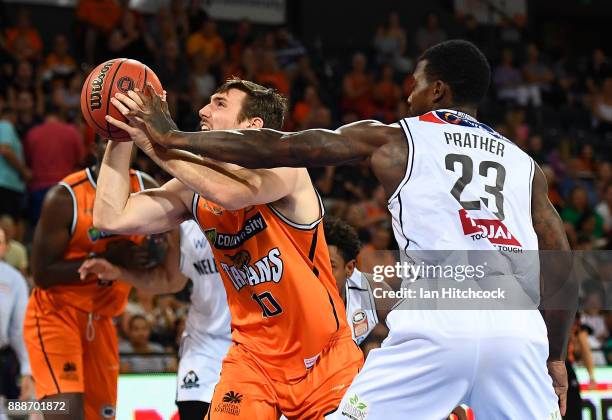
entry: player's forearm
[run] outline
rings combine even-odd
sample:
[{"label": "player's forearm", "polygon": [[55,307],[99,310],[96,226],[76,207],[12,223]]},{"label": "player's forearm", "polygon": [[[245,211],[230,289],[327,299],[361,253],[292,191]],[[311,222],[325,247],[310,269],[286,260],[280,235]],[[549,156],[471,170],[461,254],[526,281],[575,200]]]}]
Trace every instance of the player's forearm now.
[{"label": "player's forearm", "polygon": [[63,260],[48,263],[38,264],[34,259],[33,272],[34,282],[36,286],[44,289],[59,285],[79,283],[81,281],[78,270],[81,265],[86,259],[82,258],[83,259]]},{"label": "player's forearm", "polygon": [[147,155],[164,170],[187,186],[191,190],[197,193],[201,196],[230,210],[242,208],[244,203],[254,192],[245,176],[240,176],[225,163],[213,161],[183,150],[173,149],[166,149],[160,146],[156,146],[152,149],[144,150]]},{"label": "player's forearm", "polygon": [[125,210],[129,198],[130,192],[129,170],[132,148],[132,142],[121,143],[109,141],[102,163],[101,163],[97,182],[96,195],[94,204],[93,217],[94,225],[101,230],[114,231],[121,229],[125,222],[126,217]]},{"label": "player's forearm", "polygon": [[335,165],[354,161],[364,158],[363,151],[356,147],[347,139],[336,131],[317,129],[308,130],[296,133],[286,133],[270,129],[247,129],[245,130],[236,130],[193,132],[172,131],[167,134],[164,146],[190,151],[220,161],[234,163],[247,168],[304,167]]}]

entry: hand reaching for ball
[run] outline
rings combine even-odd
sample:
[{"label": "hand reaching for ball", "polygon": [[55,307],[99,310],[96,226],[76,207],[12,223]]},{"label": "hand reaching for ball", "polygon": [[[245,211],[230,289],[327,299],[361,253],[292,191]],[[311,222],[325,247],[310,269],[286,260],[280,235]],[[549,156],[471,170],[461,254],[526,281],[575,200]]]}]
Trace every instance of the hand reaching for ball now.
[{"label": "hand reaching for ball", "polygon": [[147,147],[146,140],[164,147],[169,147],[169,137],[173,131],[178,131],[178,128],[171,117],[165,97],[156,93],[152,85],[147,84],[143,92],[137,90],[133,91],[128,91],[127,95],[120,93],[116,93],[114,98],[111,99],[111,103],[128,119],[129,125],[116,119],[109,115],[106,118],[109,123],[128,132],[132,138],[139,146]]}]

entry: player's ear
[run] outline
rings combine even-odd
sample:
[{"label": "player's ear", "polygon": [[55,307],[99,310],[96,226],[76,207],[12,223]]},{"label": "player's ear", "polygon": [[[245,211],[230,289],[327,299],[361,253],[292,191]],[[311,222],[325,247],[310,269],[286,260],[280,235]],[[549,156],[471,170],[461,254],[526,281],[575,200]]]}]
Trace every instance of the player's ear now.
[{"label": "player's ear", "polygon": [[347,278],[351,277],[353,273],[356,266],[356,260],[354,259],[345,264],[345,272],[346,278]]},{"label": "player's ear", "polygon": [[436,81],[432,83],[432,101],[433,103],[437,103],[443,100],[443,98],[449,94],[450,92],[447,84],[440,80],[436,80]]},{"label": "player's ear", "polygon": [[249,124],[248,128],[254,128],[256,129],[263,128],[264,124],[264,122],[262,118],[258,117],[253,117],[255,118],[251,118]]}]

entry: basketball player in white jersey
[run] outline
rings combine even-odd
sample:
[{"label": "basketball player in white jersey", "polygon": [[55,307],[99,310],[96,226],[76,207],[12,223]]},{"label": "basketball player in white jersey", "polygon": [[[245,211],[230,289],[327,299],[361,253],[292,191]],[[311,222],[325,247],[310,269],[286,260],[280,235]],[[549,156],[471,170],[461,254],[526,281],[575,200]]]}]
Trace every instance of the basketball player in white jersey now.
[{"label": "basketball player in white jersey", "polygon": [[[249,168],[294,167],[335,165],[367,160],[388,196],[394,231],[402,256],[418,250],[488,250],[496,252],[503,247],[519,250],[544,250],[567,251],[569,247],[561,220],[548,199],[546,179],[536,163],[511,142],[476,120],[477,107],[486,94],[490,80],[490,66],[482,53],[470,42],[453,40],[431,47],[419,58],[414,75],[415,86],[408,100],[412,117],[387,126],[376,121],[359,121],[334,130],[316,129],[293,133],[264,129],[187,133],[178,131],[163,110],[161,100],[148,86],[142,108],[132,114],[143,120],[151,140],[163,147],[186,150]],[[564,362],[566,345],[574,311],[571,305],[560,310],[526,311],[420,311],[394,310],[386,317],[390,332],[382,347],[371,352],[360,374],[356,377],[335,414],[336,418],[401,419],[406,418],[437,419],[446,417],[457,404],[466,403],[474,409],[476,417],[488,419],[510,418],[555,419],[565,412],[567,380]],[[559,290],[557,274],[569,273],[568,258],[559,258],[555,275],[542,269],[542,289],[535,269],[525,286],[527,294],[543,291],[542,297],[547,298],[552,290]],[[519,264],[517,274],[535,267]]]},{"label": "basketball player in white jersey", "polygon": [[92,272],[106,280],[124,278],[137,288],[156,294],[174,293],[184,289],[188,278],[192,280],[191,303],[179,351],[179,365],[177,375],[177,387],[176,400],[181,420],[202,420],[206,414],[213,394],[214,388],[219,379],[222,361],[231,345],[230,317],[226,294],[213,257],[208,241],[195,221],[189,220],[180,224],[180,274],[162,273],[148,277],[131,275],[128,270],[115,266],[102,259],[91,259],[84,262],[80,270],[83,277]]}]

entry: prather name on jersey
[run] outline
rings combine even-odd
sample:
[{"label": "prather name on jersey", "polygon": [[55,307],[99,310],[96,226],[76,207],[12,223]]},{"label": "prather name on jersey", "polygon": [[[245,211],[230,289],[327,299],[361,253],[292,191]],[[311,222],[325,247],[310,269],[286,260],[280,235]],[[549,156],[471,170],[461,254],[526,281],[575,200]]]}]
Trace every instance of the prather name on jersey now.
[{"label": "prather name on jersey", "polygon": [[503,157],[505,145],[500,141],[493,138],[483,136],[466,132],[453,132],[455,133],[448,132],[444,132],[444,134],[447,145],[454,144],[455,146],[474,149],[477,148],[494,154]]}]

